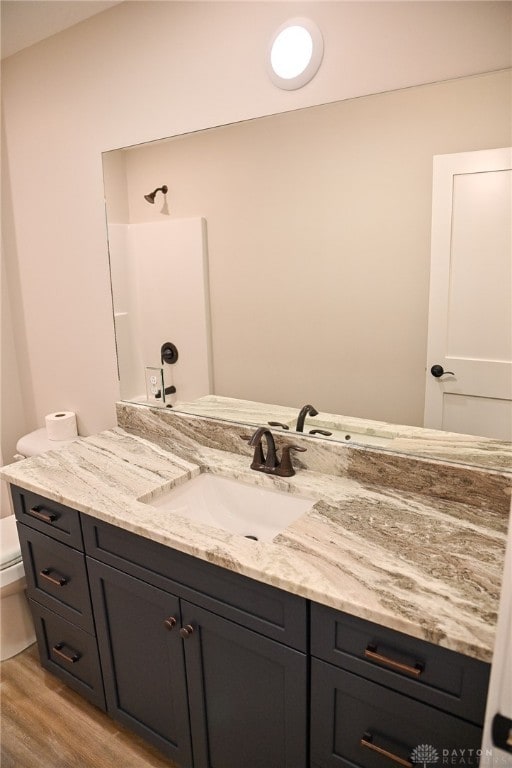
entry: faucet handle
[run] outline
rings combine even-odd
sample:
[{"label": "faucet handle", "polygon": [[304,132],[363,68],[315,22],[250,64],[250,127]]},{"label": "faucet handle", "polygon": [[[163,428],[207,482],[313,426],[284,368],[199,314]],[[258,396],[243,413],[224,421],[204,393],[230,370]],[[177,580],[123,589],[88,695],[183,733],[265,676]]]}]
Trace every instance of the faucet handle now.
[{"label": "faucet handle", "polygon": [[290,455],[291,451],[304,452],[307,450],[306,448],[295,444],[285,444],[282,449],[282,456],[279,468],[279,476],[287,477],[295,475],[295,470],[292,464]]},{"label": "faucet handle", "polygon": [[[264,464],[265,459],[262,446],[260,441],[255,445],[254,450],[253,460],[250,468],[258,467]],[[253,435],[240,435],[240,438],[250,444],[252,439],[253,439]]]},{"label": "faucet handle", "polygon": [[267,425],[275,427],[280,427],[284,430],[289,430],[289,425],[276,421],[269,421]]},{"label": "faucet handle", "polygon": [[310,436],[311,435],[316,435],[316,434],[324,436],[331,436],[333,433],[327,430],[319,429],[314,429],[309,431]]}]

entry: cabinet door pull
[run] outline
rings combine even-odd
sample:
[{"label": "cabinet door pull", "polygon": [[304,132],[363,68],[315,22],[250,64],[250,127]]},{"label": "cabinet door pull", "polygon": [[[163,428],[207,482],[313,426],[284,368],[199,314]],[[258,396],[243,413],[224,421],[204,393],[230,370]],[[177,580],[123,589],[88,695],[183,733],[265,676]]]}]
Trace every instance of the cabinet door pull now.
[{"label": "cabinet door pull", "polygon": [[63,649],[66,644],[59,642],[52,649],[54,653],[63,659],[67,662],[71,664],[77,662],[80,658],[80,654],[76,651],[70,649],[71,653],[66,653]]},{"label": "cabinet door pull", "polygon": [[183,639],[187,639],[192,635],[194,631],[194,627],[192,625],[188,624],[186,626],[181,628],[180,631],[180,635]]},{"label": "cabinet door pull", "polygon": [[[68,579],[65,577],[60,575],[51,569],[49,568],[45,568],[40,571],[40,576],[50,582],[54,585],[61,587],[68,583]],[[51,576],[52,572],[56,575]]]},{"label": "cabinet door pull", "polygon": [[373,743],[373,736],[366,731],[360,741],[360,746],[367,748],[383,756],[405,768],[414,768],[413,763]]},{"label": "cabinet door pull", "polygon": [[29,514],[47,523],[52,523],[58,519],[58,515],[52,512],[44,511],[44,508],[40,506],[36,506],[29,510]]},{"label": "cabinet door pull", "polygon": [[177,622],[176,618],[172,616],[164,620],[164,626],[170,631],[173,629]]},{"label": "cabinet door pull", "polygon": [[368,645],[364,652],[364,656],[369,659],[392,668],[393,669],[408,674],[417,678],[421,675],[424,670],[424,666],[421,662],[417,662],[414,666],[400,662],[389,657],[378,653],[376,646],[372,645]]}]

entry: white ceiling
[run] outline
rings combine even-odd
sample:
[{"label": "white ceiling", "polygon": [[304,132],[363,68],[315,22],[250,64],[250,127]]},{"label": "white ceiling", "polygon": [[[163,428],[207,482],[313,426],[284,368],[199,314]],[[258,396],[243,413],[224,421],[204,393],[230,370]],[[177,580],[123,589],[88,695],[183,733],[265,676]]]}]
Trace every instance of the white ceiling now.
[{"label": "white ceiling", "polygon": [[108,1],[100,0],[0,0],[1,12],[1,57],[5,58],[17,52],[80,22],[117,4],[123,0]]}]

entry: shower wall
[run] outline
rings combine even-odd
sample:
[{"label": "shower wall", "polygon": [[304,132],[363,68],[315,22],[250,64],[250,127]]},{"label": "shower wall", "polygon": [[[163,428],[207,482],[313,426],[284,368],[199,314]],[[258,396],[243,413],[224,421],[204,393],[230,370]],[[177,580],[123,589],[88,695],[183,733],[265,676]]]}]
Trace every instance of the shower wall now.
[{"label": "shower wall", "polygon": [[[137,224],[113,223],[108,225],[108,230],[116,340],[122,399],[146,401],[145,369],[149,367],[164,368],[166,386],[176,386],[176,394],[166,397],[166,404],[192,400],[212,392],[207,252],[206,222],[202,217]],[[176,344],[179,354],[177,362],[173,365],[161,364],[160,350],[164,341]]]}]

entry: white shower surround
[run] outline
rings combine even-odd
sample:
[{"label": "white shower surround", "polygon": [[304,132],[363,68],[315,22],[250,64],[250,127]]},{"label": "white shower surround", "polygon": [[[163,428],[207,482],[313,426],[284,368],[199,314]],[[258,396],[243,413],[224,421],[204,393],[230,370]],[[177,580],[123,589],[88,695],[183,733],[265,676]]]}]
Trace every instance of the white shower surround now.
[{"label": "white shower surround", "polygon": [[[184,219],[130,224],[115,223],[108,226],[109,245],[112,279],[117,350],[122,399],[145,401],[145,387],[144,368],[149,367],[164,367],[166,385],[173,384],[178,392],[169,398],[171,403],[202,397],[212,392],[210,327],[206,234],[206,221],[201,218]],[[177,362],[171,366],[161,363],[160,348],[164,342],[172,342],[177,346],[179,354]]]}]

